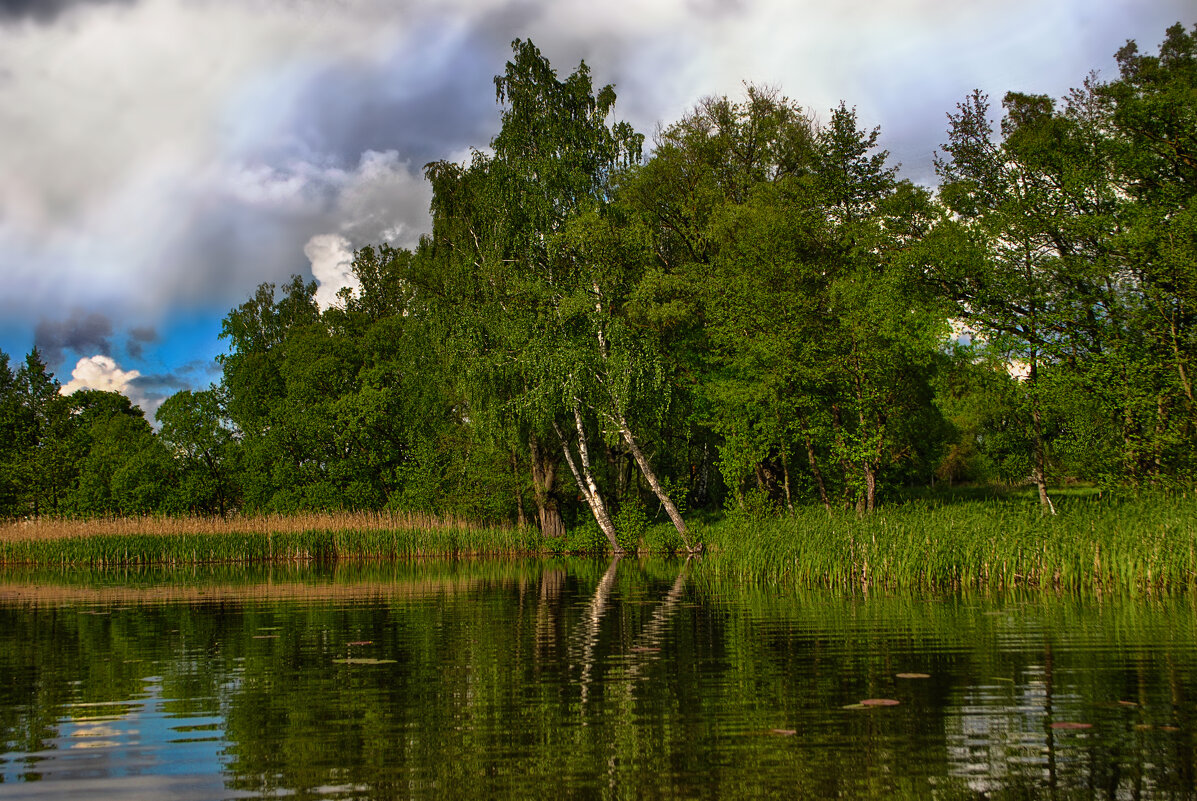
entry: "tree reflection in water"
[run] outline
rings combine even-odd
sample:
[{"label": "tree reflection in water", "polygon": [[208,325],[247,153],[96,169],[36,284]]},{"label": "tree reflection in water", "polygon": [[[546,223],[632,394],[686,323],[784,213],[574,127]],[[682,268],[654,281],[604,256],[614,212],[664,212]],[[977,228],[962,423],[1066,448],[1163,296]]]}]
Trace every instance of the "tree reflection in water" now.
[{"label": "tree reflection in water", "polygon": [[[927,597],[749,590],[712,583],[700,562],[641,561],[627,557],[610,561],[448,562],[137,575],[6,573],[0,583],[0,798],[52,793],[118,797],[157,777],[183,797],[265,796],[352,798],[560,794],[611,797],[912,796],[1193,797],[1193,688],[1197,663],[1197,617],[1188,598],[1089,601],[1034,595]],[[887,708],[844,709],[865,698],[891,698],[901,703]]]}]

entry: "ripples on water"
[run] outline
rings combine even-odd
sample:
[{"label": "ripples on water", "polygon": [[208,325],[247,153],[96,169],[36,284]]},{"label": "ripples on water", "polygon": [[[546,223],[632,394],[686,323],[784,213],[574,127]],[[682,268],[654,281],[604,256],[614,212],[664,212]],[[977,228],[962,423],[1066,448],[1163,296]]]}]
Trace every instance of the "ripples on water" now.
[{"label": "ripples on water", "polygon": [[0,798],[370,798],[522,796],[692,798],[823,797],[1193,798],[1195,615],[1189,599],[1083,600],[1038,595],[926,597],[742,590],[708,582],[700,565],[626,560],[614,565],[580,561],[395,565],[60,576],[12,572],[0,575]]}]

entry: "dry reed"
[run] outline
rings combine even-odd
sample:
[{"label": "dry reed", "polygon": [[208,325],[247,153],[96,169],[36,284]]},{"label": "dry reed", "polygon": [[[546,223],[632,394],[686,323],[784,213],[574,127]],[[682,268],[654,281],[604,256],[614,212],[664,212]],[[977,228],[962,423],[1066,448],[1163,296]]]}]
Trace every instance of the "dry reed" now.
[{"label": "dry reed", "polygon": [[219,518],[124,518],[84,520],[50,519],[13,523],[0,527],[0,564],[51,565],[61,566],[176,565],[211,563],[276,563],[294,561],[362,560],[432,556],[508,556],[540,553],[544,548],[538,531],[507,526],[487,526],[468,521],[415,513],[365,512],[361,513],[319,513]]},{"label": "dry reed", "polygon": [[36,519],[0,523],[0,543],[27,541],[45,541],[102,536],[124,536],[243,535],[294,534],[311,531],[435,531],[440,530],[473,531],[505,527],[478,524],[467,520],[415,512],[366,511],[362,512],[317,512],[219,517],[215,516],[172,517],[154,516],[77,519],[45,517]]}]

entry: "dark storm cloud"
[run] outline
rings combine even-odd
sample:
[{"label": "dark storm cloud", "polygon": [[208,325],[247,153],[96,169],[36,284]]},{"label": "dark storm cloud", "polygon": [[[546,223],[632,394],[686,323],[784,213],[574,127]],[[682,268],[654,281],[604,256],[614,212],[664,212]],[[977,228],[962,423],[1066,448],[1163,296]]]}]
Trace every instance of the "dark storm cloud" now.
[{"label": "dark storm cloud", "polygon": [[[532,36],[560,74],[569,74],[583,58],[596,70],[595,83],[626,82],[629,97],[636,97],[635,60],[626,57],[634,45],[609,36],[535,37],[535,27],[549,6],[542,2],[518,2],[479,16],[452,37],[414,30],[380,60],[340,62],[310,76],[275,121],[274,135],[261,136],[262,146],[248,146],[242,154],[247,163],[276,171],[280,184],[298,168],[320,171],[329,166],[355,176],[343,180],[303,173],[302,201],[288,207],[236,203],[209,204],[193,215],[181,241],[173,247],[171,293],[228,308],[243,301],[261,282],[283,283],[293,274],[309,275],[310,266],[302,250],[313,234],[336,233],[346,236],[353,248],[386,240],[408,247],[428,225],[427,188],[421,173],[426,162],[463,157],[470,148],[485,148],[499,128],[500,115],[493,80],[512,56],[512,39]],[[371,203],[352,204],[370,181],[361,165],[364,154],[393,151],[415,180],[403,185],[375,183]]]},{"label": "dark storm cloud", "polygon": [[60,362],[67,350],[83,355],[111,355],[112,324],[108,317],[100,313],[77,310],[71,317],[60,321],[42,320],[37,323],[34,333],[34,344],[48,364],[54,365]]},{"label": "dark storm cloud", "polygon": [[[448,49],[434,53],[406,47],[400,48],[384,62],[364,68],[360,65],[339,65],[317,76],[298,98],[286,127],[302,135],[301,148],[343,165],[356,163],[363,152],[396,150],[418,168],[468,147],[485,147],[497,129],[498,112],[492,77],[503,63],[508,43],[500,43],[495,33],[476,31]],[[287,154],[262,154],[273,159]]]},{"label": "dark storm cloud", "polygon": [[138,376],[130,381],[130,385],[146,392],[173,392],[183,389],[200,390],[205,389],[220,372],[220,365],[215,360],[192,360],[168,372]]},{"label": "dark storm cloud", "polygon": [[155,374],[138,376],[128,381],[129,393],[146,412],[149,419],[153,420],[157,410],[168,397],[181,391],[201,391],[206,390],[219,379],[220,367],[214,360],[193,360],[182,365],[171,371]]},{"label": "dark storm cloud", "polygon": [[125,345],[125,349],[132,358],[140,359],[144,352],[144,345],[159,341],[159,336],[157,332],[153,327],[146,326],[144,327],[134,327],[129,330]]},{"label": "dark storm cloud", "polygon": [[319,228],[317,217],[306,213],[292,216],[274,214],[272,210],[229,206],[194,218],[179,244],[176,264],[178,268],[163,291],[184,298],[198,305],[229,309],[245,301],[259,284],[267,282],[281,284],[294,274],[306,274],[309,267],[301,249],[312,231]]},{"label": "dark storm cloud", "polygon": [[[596,71],[595,83],[626,82],[628,89],[647,80],[635,72],[636,60],[631,57],[636,40],[590,31],[539,37],[534,32],[552,4],[537,1],[510,3],[473,18],[463,33],[450,41],[430,30],[424,36],[417,28],[385,59],[372,64],[344,63],[317,74],[295,101],[293,112],[285,121],[293,142],[303,153],[259,153],[270,161],[286,155],[320,155],[340,164],[354,164],[363,152],[395,149],[416,168],[461,153],[469,148],[485,148],[498,130],[500,113],[493,80],[512,56],[511,42],[516,38],[533,38],[560,75],[570,74],[583,59]],[[739,0],[697,0],[712,17],[730,13],[742,6]]]},{"label": "dark storm cloud", "polygon": [[29,19],[44,23],[53,21],[61,15],[78,7],[99,5],[128,4],[136,0],[0,0],[0,24],[15,21]]},{"label": "dark storm cloud", "polygon": [[165,392],[167,394],[189,386],[189,382],[176,372],[150,375],[140,375],[129,381],[129,386],[135,388],[139,394],[149,395],[160,395]]}]

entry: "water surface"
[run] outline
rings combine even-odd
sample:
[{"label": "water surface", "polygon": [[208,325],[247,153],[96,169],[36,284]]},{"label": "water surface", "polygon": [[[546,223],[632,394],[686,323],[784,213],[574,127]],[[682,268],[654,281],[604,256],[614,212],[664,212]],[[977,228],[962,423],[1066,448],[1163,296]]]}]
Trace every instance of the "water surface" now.
[{"label": "water surface", "polygon": [[172,572],[0,572],[0,799],[539,797],[615,798],[924,797],[1195,798],[1197,617],[1189,598],[1103,599],[1030,594],[923,596],[734,588],[709,582],[700,563],[625,560],[615,563],[563,560],[196,569]]}]

